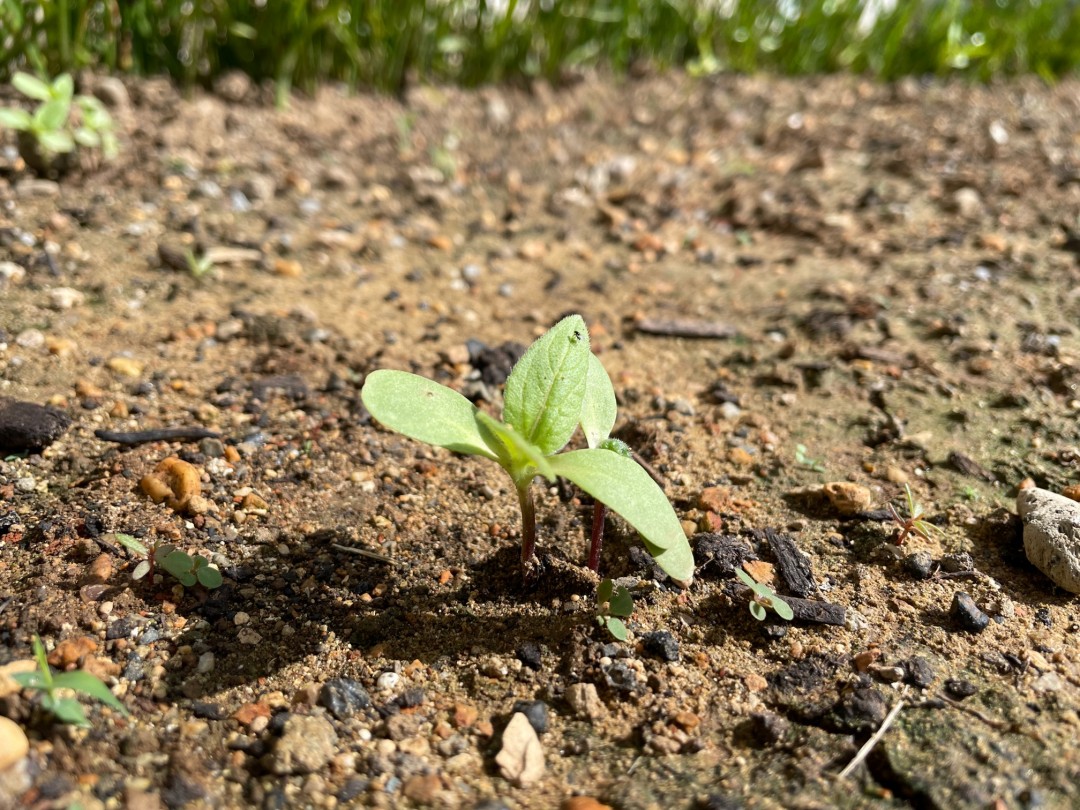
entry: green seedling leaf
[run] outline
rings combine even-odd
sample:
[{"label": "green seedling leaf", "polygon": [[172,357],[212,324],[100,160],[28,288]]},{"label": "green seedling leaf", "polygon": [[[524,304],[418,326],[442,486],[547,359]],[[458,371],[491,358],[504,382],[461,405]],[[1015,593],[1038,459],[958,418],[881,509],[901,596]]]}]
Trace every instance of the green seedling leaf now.
[{"label": "green seedling leaf", "polygon": [[54,688],[69,688],[75,691],[89,696],[109,706],[125,716],[129,716],[128,710],[100,679],[88,672],[80,670],[75,670],[55,675],[53,679]]},{"label": "green seedling leaf", "polygon": [[150,571],[151,566],[149,560],[144,560],[137,564],[135,568],[132,572],[132,579],[138,581],[145,577]]},{"label": "green seedling leaf", "polygon": [[503,420],[522,437],[538,447],[545,456],[555,453],[564,447],[574,433],[581,418],[590,354],[588,333],[584,320],[577,314],[563,319],[533,343],[509,375],[505,386]]},{"label": "green seedling leaf", "polygon": [[628,589],[624,587],[618,587],[611,598],[609,604],[609,612],[612,616],[627,617],[633,614],[634,605],[632,597]]},{"label": "green seedling leaf", "polygon": [[49,132],[57,133],[62,130],[68,119],[70,111],[70,102],[65,99],[54,99],[40,105],[33,115],[33,127],[42,135]]},{"label": "green seedling leaf", "polygon": [[387,427],[411,438],[464,454],[482,456],[498,461],[497,455],[481,431],[477,421],[478,409],[458,392],[426,378],[406,372],[391,370],[377,370],[367,375],[361,393],[361,399],[372,416]]},{"label": "green seedling leaf", "polygon": [[199,583],[208,589],[213,589],[219,587],[223,584],[223,578],[221,573],[216,567],[212,567],[207,564],[197,568],[196,575]]},{"label": "green seedling leaf", "polygon": [[627,628],[622,620],[613,616],[608,616],[605,620],[606,627],[611,635],[617,640],[623,642],[627,641],[628,633]]},{"label": "green seedling leaf", "polygon": [[792,609],[788,603],[774,594],[770,597],[770,603],[772,608],[780,618],[785,620],[790,621],[795,617]]},{"label": "green seedling leaf", "polygon": [[767,613],[763,605],[756,601],[751,600],[749,604],[750,611],[754,618],[762,622],[766,617]]},{"label": "green seedling leaf", "polygon": [[195,577],[192,573],[193,565],[193,560],[191,556],[180,550],[173,550],[162,561],[162,567],[171,574],[182,581],[186,585],[190,584],[184,581],[184,576],[187,575],[191,577],[191,584],[194,584]]},{"label": "green seedling leaf", "polygon": [[3,108],[0,111],[0,126],[10,129],[24,131],[29,130],[32,124],[32,116],[27,112],[21,109]]},{"label": "green seedling leaf", "polygon": [[614,583],[610,578],[606,578],[599,584],[597,592],[597,602],[600,606],[611,601],[614,589]]},{"label": "green seedling leaf", "polygon": [[117,533],[113,535],[115,540],[125,547],[143,556],[148,556],[149,552],[146,546],[134,536],[122,533]]},{"label": "green seedling leaf", "polygon": [[37,139],[41,148],[48,152],[58,154],[65,154],[73,151],[75,147],[75,143],[72,137],[68,132],[62,131],[45,131],[37,133]]},{"label": "green seedling leaf", "polygon": [[761,586],[746,572],[740,568],[735,568],[734,572],[736,576],[742,583],[756,592],[756,589]]},{"label": "green seedling leaf", "polygon": [[57,719],[66,724],[79,726],[86,728],[91,726],[80,703],[74,698],[60,698],[50,695],[43,695],[41,699],[42,708],[54,715]]},{"label": "green seedling leaf", "polygon": [[598,448],[617,453],[626,458],[633,458],[632,452],[627,444],[619,439],[607,438],[600,442]]},{"label": "green seedling leaf", "polygon": [[500,462],[517,482],[526,478],[530,480],[537,473],[543,475],[550,481],[555,481],[555,475],[550,464],[550,459],[541,452],[539,448],[521,437],[512,427],[497,420],[485,413],[478,411],[476,417],[480,424],[493,435],[502,446],[504,452],[500,454]]},{"label": "green seedling leaf", "polygon": [[16,72],[11,79],[11,83],[19,92],[28,97],[37,101],[46,102],[53,98],[52,90],[48,84],[34,76],[23,72]]},{"label": "green seedling leaf", "polygon": [[74,92],[74,81],[71,75],[65,73],[56,78],[48,89],[48,91],[52,99],[56,99],[70,101]]},{"label": "green seedling leaf", "polygon": [[586,383],[580,423],[589,447],[596,448],[608,437],[615,423],[617,415],[617,404],[614,390],[609,377],[600,360],[590,352],[589,356]]},{"label": "green seedling leaf", "polygon": [[13,673],[8,676],[23,688],[36,689],[45,689],[48,685],[41,671],[33,671],[31,672],[23,672]]},{"label": "green seedling leaf", "polygon": [[182,572],[173,574],[176,578],[185,588],[194,586],[197,582],[197,575],[189,571]]},{"label": "green seedling leaf", "polygon": [[89,148],[97,148],[101,145],[101,140],[100,136],[97,132],[86,127],[79,127],[74,133],[74,139],[77,144]]},{"label": "green seedling leaf", "polygon": [[632,460],[617,453],[599,449],[570,451],[550,458],[549,463],[556,474],[564,477],[620,515],[638,531],[658,565],[673,579],[686,582],[692,579],[694,570],[693,555],[681,525],[665,494],[642,467]]}]

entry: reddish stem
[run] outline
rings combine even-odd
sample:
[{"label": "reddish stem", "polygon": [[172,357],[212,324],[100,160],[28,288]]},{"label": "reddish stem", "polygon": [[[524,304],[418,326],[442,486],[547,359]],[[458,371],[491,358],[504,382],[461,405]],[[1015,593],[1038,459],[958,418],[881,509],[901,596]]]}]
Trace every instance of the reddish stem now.
[{"label": "reddish stem", "polygon": [[598,571],[604,531],[606,515],[606,506],[599,501],[595,501],[594,505],[588,565],[589,569],[594,571]]}]

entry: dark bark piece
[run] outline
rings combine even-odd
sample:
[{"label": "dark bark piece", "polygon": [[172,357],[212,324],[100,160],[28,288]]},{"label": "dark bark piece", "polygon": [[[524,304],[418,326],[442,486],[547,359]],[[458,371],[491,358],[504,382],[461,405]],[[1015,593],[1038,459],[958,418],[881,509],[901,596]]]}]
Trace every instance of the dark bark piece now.
[{"label": "dark bark piece", "polygon": [[158,441],[195,441],[207,438],[222,438],[220,433],[201,427],[172,427],[130,432],[120,432],[101,429],[95,430],[95,436],[103,441],[107,441],[129,446]]},{"label": "dark bark piece", "polygon": [[51,444],[65,432],[72,422],[71,417],[58,409],[29,402],[0,397],[0,454],[4,455],[27,452],[38,452]]},{"label": "dark bark piece", "polygon": [[767,541],[776,559],[778,571],[784,580],[788,591],[800,597],[805,597],[816,593],[818,589],[814,580],[809,560],[797,547],[791,537],[768,528],[764,530]]},{"label": "dark bark piece", "polygon": [[833,603],[787,596],[780,597],[791,607],[794,619],[813,623],[844,626],[846,618],[846,607]]},{"label": "dark bark piece", "polygon": [[651,335],[700,339],[729,339],[737,336],[738,330],[733,326],[724,323],[683,319],[654,319],[646,318],[636,322],[635,326],[638,332]]},{"label": "dark bark piece", "polygon": [[734,536],[709,533],[701,533],[693,537],[693,552],[696,566],[703,575],[707,572],[724,577],[734,577],[736,568],[741,568],[742,563],[747,560],[756,560],[757,556],[742,539]]},{"label": "dark bark piece", "polygon": [[990,482],[998,480],[994,474],[976,462],[968,456],[958,451],[949,452],[947,459],[948,464],[963,474]]}]

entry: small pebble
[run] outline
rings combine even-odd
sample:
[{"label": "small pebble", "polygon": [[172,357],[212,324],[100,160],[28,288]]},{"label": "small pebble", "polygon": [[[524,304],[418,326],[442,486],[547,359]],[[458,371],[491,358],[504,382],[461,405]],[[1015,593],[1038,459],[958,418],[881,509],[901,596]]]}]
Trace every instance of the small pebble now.
[{"label": "small pebble", "polygon": [[903,662],[904,680],[920,688],[927,688],[935,681],[936,674],[932,665],[925,657],[915,656]]},{"label": "small pebble", "polygon": [[842,481],[825,483],[822,489],[836,512],[842,516],[851,516],[868,509],[873,501],[873,494],[867,487],[850,482]]},{"label": "small pebble", "polygon": [[981,632],[989,624],[989,617],[979,608],[969,594],[962,592],[956,592],[952,604],[951,613],[963,629],[974,632]]},{"label": "small pebble", "polygon": [[916,580],[925,580],[930,578],[933,568],[934,561],[930,553],[925,551],[917,551],[906,556],[903,561],[904,570]]},{"label": "small pebble", "polygon": [[943,570],[949,573],[954,573],[970,571],[974,570],[974,562],[972,556],[966,552],[945,554],[941,560],[941,566]]},{"label": "small pebble", "polygon": [[376,682],[376,688],[381,691],[388,691],[394,689],[400,681],[400,675],[392,671],[381,673]]},{"label": "small pebble", "polygon": [[538,735],[541,735],[547,732],[549,728],[548,706],[543,700],[535,700],[531,701],[518,701],[513,705],[512,713],[521,713],[525,715]]},{"label": "small pebble", "polygon": [[641,636],[642,649],[648,654],[669,662],[675,662],[679,660],[679,643],[669,631],[654,631]]},{"label": "small pebble", "polygon": [[358,681],[346,678],[334,678],[325,682],[322,686],[319,693],[319,703],[327,709],[336,719],[343,720],[372,705],[370,695]]},{"label": "small pebble", "polygon": [[978,691],[976,686],[968,680],[950,678],[946,680],[944,686],[946,691],[952,697],[960,700],[972,696]]}]

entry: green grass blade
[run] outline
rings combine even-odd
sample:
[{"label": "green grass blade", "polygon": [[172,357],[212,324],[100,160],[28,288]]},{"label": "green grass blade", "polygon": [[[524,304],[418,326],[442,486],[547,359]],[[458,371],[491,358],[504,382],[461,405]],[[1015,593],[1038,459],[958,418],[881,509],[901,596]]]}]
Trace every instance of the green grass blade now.
[{"label": "green grass blade", "polygon": [[54,687],[64,687],[89,696],[109,706],[125,716],[129,716],[128,710],[100,679],[89,673],[81,670],[75,670],[54,676]]}]

